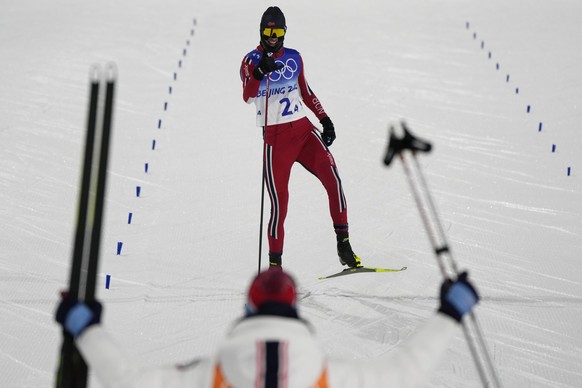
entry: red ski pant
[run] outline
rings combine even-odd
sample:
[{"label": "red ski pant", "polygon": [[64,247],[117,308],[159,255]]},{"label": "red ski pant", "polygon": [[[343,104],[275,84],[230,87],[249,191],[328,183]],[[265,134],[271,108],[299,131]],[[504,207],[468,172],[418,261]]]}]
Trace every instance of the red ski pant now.
[{"label": "red ski pant", "polygon": [[347,205],[341,182],[333,156],[323,142],[319,132],[306,117],[294,122],[276,125],[268,127],[265,134],[265,180],[271,203],[271,212],[268,227],[268,233],[269,249],[271,253],[282,253],[284,241],[284,223],[287,213],[289,193],[288,186],[291,169],[294,163],[298,162],[320,180],[328,194],[330,214],[334,224],[338,227],[343,227],[347,232]]}]

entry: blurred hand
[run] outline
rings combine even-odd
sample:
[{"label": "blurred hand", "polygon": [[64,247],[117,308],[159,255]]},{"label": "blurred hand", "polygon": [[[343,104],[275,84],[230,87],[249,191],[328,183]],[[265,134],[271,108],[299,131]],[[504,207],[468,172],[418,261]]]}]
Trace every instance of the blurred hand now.
[{"label": "blurred hand", "polygon": [[458,322],[461,322],[463,316],[472,310],[478,302],[480,298],[474,286],[469,282],[467,272],[462,272],[455,281],[448,279],[443,282],[440,292],[440,298],[441,304],[438,311],[451,317]]},{"label": "blurred hand", "polygon": [[102,305],[97,301],[91,302],[87,304],[82,303],[75,299],[65,296],[64,295],[56,311],[56,321],[62,325],[66,332],[76,337],[82,333],[87,327],[100,322],[102,310]]}]

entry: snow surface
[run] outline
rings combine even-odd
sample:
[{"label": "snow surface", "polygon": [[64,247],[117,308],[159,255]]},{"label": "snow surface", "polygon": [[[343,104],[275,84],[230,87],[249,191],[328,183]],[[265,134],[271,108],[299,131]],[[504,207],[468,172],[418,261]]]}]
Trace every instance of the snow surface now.
[{"label": "snow surface", "polygon": [[[351,276],[340,280],[318,281],[317,276],[340,270],[323,186],[299,166],[292,171],[284,264],[301,283],[301,312],[315,326],[328,353],[349,358],[372,357],[397,348],[436,309],[440,275],[400,166],[382,167],[388,123],[405,118],[415,133],[434,142],[434,153],[420,158],[458,262],[469,270],[484,299],[476,311],[505,387],[582,387],[582,294],[580,249],[582,245],[582,136],[576,133],[582,119],[582,24],[582,3],[576,0],[406,1],[294,1],[278,1],[288,19],[287,46],[299,49],[305,59],[307,79],[336,125],[338,137],[332,147],[348,198],[353,247],[369,266],[408,267],[407,272]],[[145,366],[180,362],[211,353],[243,308],[245,288],[257,269],[262,140],[250,107],[243,103],[238,68],[243,55],[256,46],[259,17],[270,3],[259,1],[119,1],[3,1],[0,17],[0,219],[0,387],[52,386],[62,334],[52,319],[59,292],[68,282],[84,134],[89,68],[94,63],[116,62],[119,74],[98,293],[105,306],[104,323],[137,363]],[[430,387],[477,387],[481,385],[460,329]],[[111,288],[105,289],[105,275],[111,275]],[[122,255],[116,255],[117,242],[123,242]]]}]

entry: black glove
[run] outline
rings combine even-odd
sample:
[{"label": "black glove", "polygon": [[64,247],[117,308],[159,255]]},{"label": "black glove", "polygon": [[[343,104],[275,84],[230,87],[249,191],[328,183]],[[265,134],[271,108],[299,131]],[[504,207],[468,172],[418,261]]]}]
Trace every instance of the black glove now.
[{"label": "black glove", "polygon": [[280,69],[284,67],[283,64],[277,64],[272,56],[265,53],[262,57],[257,66],[253,71],[253,77],[259,81],[263,79],[265,75],[269,73]]},{"label": "black glove", "polygon": [[468,276],[467,272],[462,272],[455,281],[448,279],[443,282],[440,292],[440,298],[441,304],[438,311],[451,317],[458,322],[461,322],[463,316],[467,313],[471,311],[478,302],[480,298],[477,292],[473,286],[468,280]]},{"label": "black glove", "polygon": [[333,123],[329,117],[326,117],[320,120],[320,122],[323,127],[323,131],[322,138],[324,142],[328,147],[332,145],[333,142],[336,138],[336,136]]},{"label": "black glove", "polygon": [[102,310],[102,305],[97,300],[86,304],[82,303],[75,299],[69,297],[64,295],[57,309],[55,320],[62,325],[66,332],[74,336],[78,336],[89,326],[100,323],[100,321]]}]

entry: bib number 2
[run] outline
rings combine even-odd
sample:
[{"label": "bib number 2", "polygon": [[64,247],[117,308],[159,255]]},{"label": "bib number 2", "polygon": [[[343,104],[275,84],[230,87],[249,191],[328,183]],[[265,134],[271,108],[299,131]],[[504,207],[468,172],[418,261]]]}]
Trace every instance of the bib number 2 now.
[{"label": "bib number 2", "polygon": [[280,105],[284,105],[282,116],[286,116],[291,115],[295,112],[293,111],[298,111],[298,107],[296,105],[295,107],[292,111],[291,106],[291,100],[290,102],[289,98],[284,98],[279,101]]}]

